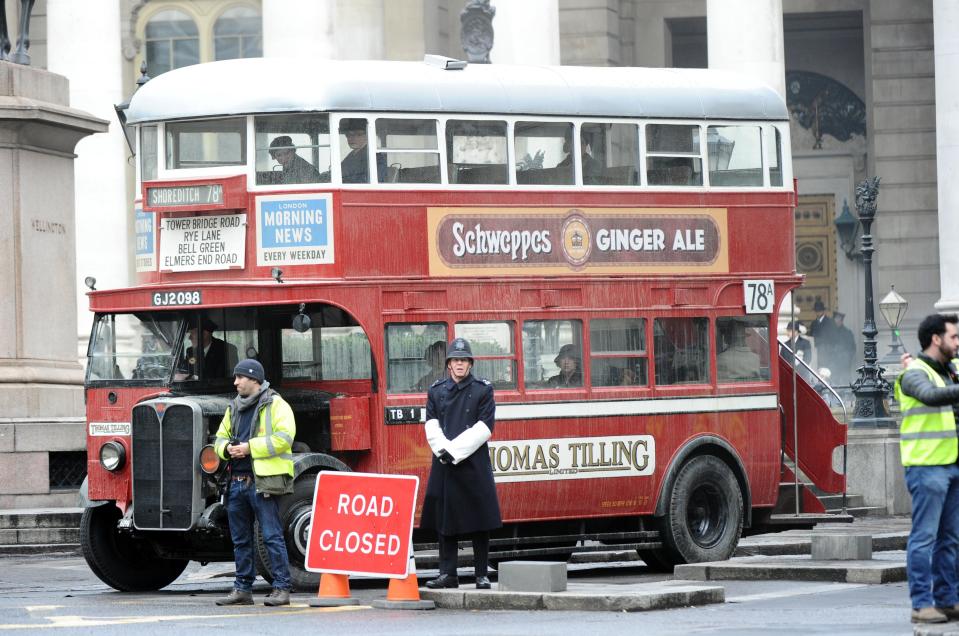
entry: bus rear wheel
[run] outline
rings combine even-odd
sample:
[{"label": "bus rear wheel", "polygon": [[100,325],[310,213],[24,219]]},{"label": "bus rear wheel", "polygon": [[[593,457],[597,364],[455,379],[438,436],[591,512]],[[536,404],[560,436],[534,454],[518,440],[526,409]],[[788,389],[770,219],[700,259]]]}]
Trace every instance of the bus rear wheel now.
[{"label": "bus rear wheel", "polygon": [[[308,571],[305,567],[306,550],[310,525],[312,521],[312,509],[317,473],[303,476],[295,482],[293,494],[282,497],[278,503],[279,518],[284,531],[284,537],[287,549],[291,578],[294,589],[302,591],[317,591],[319,586],[320,574]],[[256,523],[255,560],[258,573],[269,583],[273,582],[268,552],[258,525]]]},{"label": "bus rear wheel", "polygon": [[743,499],[737,480],[728,465],[718,458],[710,455],[702,455],[689,460],[681,469],[672,488],[667,515],[662,524],[661,536],[668,555],[664,562],[691,563],[726,560],[733,555],[741,534],[743,521]]},{"label": "bus rear wheel", "polygon": [[159,558],[149,542],[118,532],[117,523],[121,517],[120,509],[111,504],[85,508],[81,518],[80,531],[81,549],[86,562],[97,577],[112,588],[125,592],[138,592],[159,590],[176,580],[187,566],[188,560]]}]

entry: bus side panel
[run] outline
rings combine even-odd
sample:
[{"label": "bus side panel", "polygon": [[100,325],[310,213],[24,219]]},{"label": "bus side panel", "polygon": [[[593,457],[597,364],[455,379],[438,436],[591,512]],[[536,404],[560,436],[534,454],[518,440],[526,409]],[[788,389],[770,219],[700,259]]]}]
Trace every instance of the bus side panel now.
[{"label": "bus side panel", "polygon": [[[88,497],[91,501],[104,500],[129,501],[130,495],[132,458],[131,453],[131,435],[104,434],[110,428],[96,424],[113,423],[126,424],[132,432],[131,412],[134,405],[143,400],[165,391],[163,387],[151,387],[119,388],[87,388],[86,393]],[[99,452],[102,445],[111,441],[119,442],[124,448],[127,454],[127,460],[123,468],[114,473],[106,470],[99,464]]]},{"label": "bus side panel", "polygon": [[[661,415],[640,417],[596,418],[576,420],[538,420],[498,422],[491,444],[515,447],[520,451],[493,458],[494,469],[500,476],[497,487],[504,522],[652,514],[655,509],[663,478],[679,450],[690,440],[702,434],[710,434],[725,440],[744,463],[753,506],[771,506],[775,502],[779,473],[779,418],[775,411]],[[507,462],[523,453],[527,445],[523,440],[543,440],[560,445],[585,443],[592,437],[609,437],[651,435],[655,441],[655,464],[649,476],[557,479],[542,474],[529,481],[502,481]],[[431,457],[420,426],[389,426],[390,463],[385,472],[416,474],[421,480],[417,516],[421,509]],[[600,474],[608,467],[598,465],[611,458],[601,457],[594,448],[593,467]],[[514,472],[525,467],[513,465]],[[571,437],[574,428],[580,434]]]}]

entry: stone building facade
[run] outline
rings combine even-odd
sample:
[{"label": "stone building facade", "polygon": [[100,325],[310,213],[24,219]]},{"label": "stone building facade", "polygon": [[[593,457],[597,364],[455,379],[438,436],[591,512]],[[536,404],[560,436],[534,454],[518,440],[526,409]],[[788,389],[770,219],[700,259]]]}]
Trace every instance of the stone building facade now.
[{"label": "stone building facade", "polygon": [[[878,174],[882,179],[876,234],[876,301],[893,285],[911,303],[903,329],[906,346],[915,350],[914,327],[927,312],[959,309],[959,279],[948,274],[959,262],[948,241],[959,228],[959,86],[959,4],[951,0],[494,0],[492,63],[690,67],[721,66],[760,76],[783,93],[793,114],[793,155],[800,199],[797,215],[797,265],[808,277],[807,286],[796,296],[801,318],[808,318],[816,298],[846,313],[846,323],[859,337],[863,316],[863,268],[854,242],[844,244],[833,223],[847,206],[854,215],[854,186],[861,179]],[[66,75],[71,81],[71,105],[114,121],[113,105],[131,96],[143,59],[156,72],[178,65],[246,55],[416,60],[428,52],[462,58],[460,15],[468,0],[41,0],[33,10],[33,64]],[[119,126],[111,125],[111,133],[84,139],[77,148],[77,276],[96,275],[101,288],[124,286],[133,280],[132,160]],[[78,342],[85,343],[91,322],[84,295],[78,296]],[[878,316],[881,342],[889,342],[889,331]],[[20,2],[4,0],[13,16]]]}]

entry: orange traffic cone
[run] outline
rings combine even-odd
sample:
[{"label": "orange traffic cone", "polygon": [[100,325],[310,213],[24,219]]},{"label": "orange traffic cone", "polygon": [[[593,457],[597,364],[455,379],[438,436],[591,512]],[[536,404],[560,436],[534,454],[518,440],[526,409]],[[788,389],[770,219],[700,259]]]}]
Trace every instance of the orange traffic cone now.
[{"label": "orange traffic cone", "polygon": [[338,574],[322,573],[317,598],[311,599],[308,604],[312,607],[329,607],[359,605],[359,600],[351,597],[350,593],[348,575]]},{"label": "orange traffic cone", "polygon": [[400,579],[390,579],[386,599],[376,599],[372,601],[372,606],[376,608],[389,609],[416,609],[420,610],[435,609],[435,603],[431,600],[420,600],[419,587],[414,558],[410,553],[407,577]]}]

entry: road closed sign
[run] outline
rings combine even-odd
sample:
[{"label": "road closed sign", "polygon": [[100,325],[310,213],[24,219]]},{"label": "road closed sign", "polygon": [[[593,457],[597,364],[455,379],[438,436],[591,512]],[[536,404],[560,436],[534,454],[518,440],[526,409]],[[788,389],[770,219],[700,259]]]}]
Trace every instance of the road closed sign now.
[{"label": "road closed sign", "polygon": [[314,500],[312,522],[308,538],[305,567],[308,571],[340,574],[380,576],[392,578],[406,578],[411,551],[412,529],[418,483],[418,477],[359,473],[320,472],[317,480]]}]

